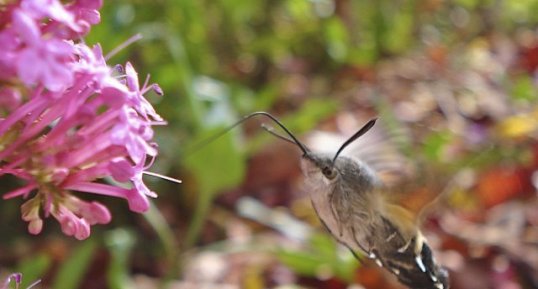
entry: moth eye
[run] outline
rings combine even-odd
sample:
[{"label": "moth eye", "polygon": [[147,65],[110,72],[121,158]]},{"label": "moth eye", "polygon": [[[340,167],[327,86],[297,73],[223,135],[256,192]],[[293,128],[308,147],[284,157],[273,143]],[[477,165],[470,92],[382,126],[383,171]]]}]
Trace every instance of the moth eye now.
[{"label": "moth eye", "polygon": [[336,176],[336,170],[328,166],[324,166],[322,170],[323,175],[329,179],[334,179]]}]

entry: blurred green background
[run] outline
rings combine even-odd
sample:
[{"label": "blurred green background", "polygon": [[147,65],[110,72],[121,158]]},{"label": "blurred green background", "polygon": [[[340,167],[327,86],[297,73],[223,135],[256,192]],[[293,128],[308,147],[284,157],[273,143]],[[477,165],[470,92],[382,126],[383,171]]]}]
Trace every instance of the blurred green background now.
[{"label": "blurred green background", "polygon": [[[232,0],[128,1],[104,1],[101,24],[94,27],[85,41],[90,44],[100,43],[106,53],[139,32],[144,37],[109,59],[109,64],[132,62],[142,82],[147,74],[164,89],[165,96],[147,95],[159,113],[169,124],[155,129],[160,152],[152,171],[183,180],[181,186],[147,176],[146,184],[159,195],[148,213],[140,215],[130,212],[124,201],[100,198],[113,212],[112,224],[92,227],[92,236],[84,242],[64,237],[57,223],[49,219],[42,234],[30,237],[18,211],[22,200],[0,201],[0,263],[2,272],[22,271],[26,285],[41,277],[43,288],[349,288],[356,283],[368,288],[402,288],[390,277],[368,262],[358,263],[320,228],[300,185],[299,150],[265,133],[254,119],[209,143],[205,141],[250,112],[264,110],[274,114],[299,137],[318,128],[349,135],[366,119],[377,115],[395,130],[409,130],[413,146],[433,166],[450,167],[450,173],[468,177],[446,202],[454,208],[451,214],[435,216],[425,227],[441,262],[451,269],[453,288],[538,288],[538,205],[536,198],[538,99],[538,0],[464,0],[452,1],[430,0],[363,1],[357,0]],[[3,178],[1,183],[8,189],[12,180]]]}]

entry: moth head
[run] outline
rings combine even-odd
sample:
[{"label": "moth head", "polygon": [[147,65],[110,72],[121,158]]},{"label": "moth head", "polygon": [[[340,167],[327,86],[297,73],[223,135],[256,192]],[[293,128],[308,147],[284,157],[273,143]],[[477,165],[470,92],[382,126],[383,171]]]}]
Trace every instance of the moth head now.
[{"label": "moth head", "polygon": [[340,160],[338,158],[340,154],[346,147],[368,131],[374,126],[376,119],[373,119],[369,121],[353,135],[343,143],[333,157],[323,154],[313,153],[302,143],[279,121],[271,115],[265,112],[256,112],[247,116],[242,120],[257,115],[264,115],[272,120],[283,129],[287,136],[281,135],[275,132],[271,127],[263,126],[266,130],[277,137],[296,145],[303,153],[303,171],[308,175],[319,172],[329,181],[335,180],[343,169],[342,166],[349,166],[350,162],[347,158]]},{"label": "moth head", "polygon": [[340,153],[349,145],[372,128],[376,120],[374,119],[367,123],[353,135],[342,144],[337,151],[334,156],[320,153],[313,153],[308,151],[302,156],[306,161],[303,169],[307,175],[319,171],[329,181],[335,180],[343,171],[354,170],[352,169],[360,170],[361,164],[346,157],[339,157]]},{"label": "moth head", "polygon": [[303,159],[301,163],[303,171],[308,178],[317,174],[321,174],[324,178],[330,181],[336,179],[339,174],[338,168],[332,161],[332,156],[324,153],[308,153],[310,154],[303,155]]}]

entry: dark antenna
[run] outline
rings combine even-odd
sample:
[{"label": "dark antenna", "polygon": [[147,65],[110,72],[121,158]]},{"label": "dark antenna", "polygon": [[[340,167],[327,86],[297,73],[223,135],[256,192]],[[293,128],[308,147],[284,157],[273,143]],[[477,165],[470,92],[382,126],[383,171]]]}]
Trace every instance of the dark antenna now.
[{"label": "dark antenna", "polygon": [[369,121],[360,129],[353,135],[343,143],[334,156],[332,162],[333,166],[335,161],[339,155],[343,150],[345,148],[350,144],[370,130],[374,125],[377,119],[373,119]]},{"label": "dark antenna", "polygon": [[[245,121],[255,116],[261,115],[267,117],[277,124],[277,125],[283,129],[286,134],[290,136],[290,138],[285,137],[278,134],[271,129],[264,126],[267,131],[276,136],[287,141],[296,144],[300,148],[304,155],[308,155],[308,150],[305,145],[300,142],[278,119],[269,113],[262,111],[257,111],[259,112],[254,112],[243,117],[239,120],[230,126],[219,133],[204,141],[201,145],[202,147],[211,142],[217,139]],[[198,150],[200,147],[198,145]]]}]

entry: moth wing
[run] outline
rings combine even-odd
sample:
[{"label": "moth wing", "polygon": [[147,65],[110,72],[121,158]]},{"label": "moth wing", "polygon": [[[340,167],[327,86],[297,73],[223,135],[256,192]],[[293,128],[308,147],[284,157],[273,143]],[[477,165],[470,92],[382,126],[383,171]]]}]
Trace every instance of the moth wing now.
[{"label": "moth wing", "polygon": [[414,215],[414,218],[417,223],[421,223],[425,216],[431,214],[434,210],[439,208],[441,201],[447,190],[450,182],[443,170],[430,166],[427,168],[424,166],[417,166],[415,174],[406,181],[397,186],[388,189],[386,196],[389,200],[389,202],[403,207]]}]

